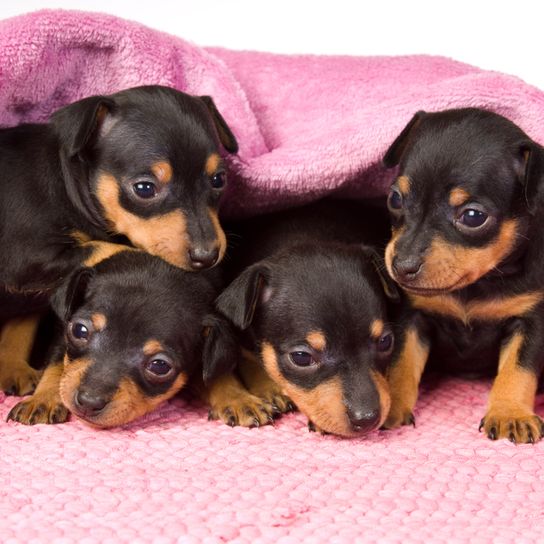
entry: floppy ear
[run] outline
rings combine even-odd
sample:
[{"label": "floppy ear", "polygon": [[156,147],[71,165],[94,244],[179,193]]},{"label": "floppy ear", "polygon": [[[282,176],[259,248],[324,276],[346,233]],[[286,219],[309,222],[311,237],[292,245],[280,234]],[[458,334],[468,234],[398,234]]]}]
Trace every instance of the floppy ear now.
[{"label": "floppy ear", "polygon": [[54,293],[51,299],[51,305],[56,314],[61,320],[68,321],[76,310],[82,305],[85,298],[86,291],[94,272],[92,268],[82,267],[73,272],[60,286]]},{"label": "floppy ear", "polygon": [[204,320],[206,335],[204,343],[202,359],[203,365],[203,380],[206,385],[211,381],[221,375],[233,371],[236,366],[241,359],[241,350],[237,333],[229,320],[222,316],[218,315],[208,315]]},{"label": "floppy ear", "polygon": [[231,153],[237,153],[239,148],[237,141],[228,125],[218,110],[213,100],[210,96],[201,96],[200,98],[204,103],[210,114],[218,134],[220,140],[224,148]]},{"label": "floppy ear", "polygon": [[530,141],[521,145],[522,167],[521,180],[524,187],[525,197],[530,214],[535,214],[538,202],[538,194],[541,189],[544,179],[544,148],[534,142]]},{"label": "floppy ear", "polygon": [[384,165],[388,168],[398,165],[408,142],[412,132],[419,124],[421,120],[427,113],[423,111],[418,111],[402,131],[389,148],[384,157],[383,160]]},{"label": "floppy ear", "polygon": [[82,157],[87,149],[95,142],[101,130],[115,108],[114,100],[104,96],[93,96],[78,101],[59,110],[52,115],[50,121],[59,136],[63,148],[69,158],[77,156]]},{"label": "floppy ear", "polygon": [[394,303],[400,302],[400,296],[399,291],[395,282],[388,274],[383,257],[374,248],[367,246],[363,246],[363,251],[366,256],[374,268],[382,285],[385,295]]},{"label": "floppy ear", "polygon": [[251,325],[258,302],[264,298],[268,298],[268,291],[266,286],[269,273],[268,268],[264,265],[258,263],[244,270],[221,294],[217,299],[215,305],[216,309],[223,315],[229,319],[238,329],[243,330],[247,329]]}]

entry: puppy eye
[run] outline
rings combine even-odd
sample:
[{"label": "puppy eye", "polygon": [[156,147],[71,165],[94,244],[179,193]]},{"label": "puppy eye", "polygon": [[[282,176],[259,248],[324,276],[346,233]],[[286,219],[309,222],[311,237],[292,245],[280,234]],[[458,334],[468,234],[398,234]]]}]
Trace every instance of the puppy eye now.
[{"label": "puppy eye", "polygon": [[465,226],[469,228],[477,228],[483,226],[486,222],[488,218],[488,214],[480,210],[476,209],[468,208],[470,209],[465,209],[459,217],[458,222]]},{"label": "puppy eye", "polygon": [[87,344],[90,338],[91,334],[90,326],[86,323],[81,321],[76,321],[69,324],[68,329],[68,334],[69,338],[74,344],[79,345],[83,345]]},{"label": "puppy eye", "polygon": [[140,198],[145,199],[150,199],[156,196],[157,190],[155,184],[151,182],[147,181],[141,181],[133,184],[133,190],[136,195]]},{"label": "puppy eye", "polygon": [[217,172],[210,180],[210,182],[213,188],[218,189],[223,188],[226,182],[226,176],[225,172]]},{"label": "puppy eye", "polygon": [[394,189],[393,188],[389,194],[387,203],[390,211],[397,211],[401,209],[403,205],[403,198],[400,192]]},{"label": "puppy eye", "polygon": [[171,360],[164,355],[161,354],[160,356],[156,356],[152,359],[147,361],[144,365],[144,372],[149,381],[158,382],[169,380],[174,372],[174,366]]},{"label": "puppy eye", "polygon": [[388,353],[392,350],[394,342],[394,336],[392,332],[388,332],[381,335],[376,341],[376,347],[378,352],[382,354]]},{"label": "puppy eye", "polygon": [[304,351],[294,351],[289,354],[289,358],[294,365],[301,367],[306,367],[313,366],[317,364],[311,353]]}]

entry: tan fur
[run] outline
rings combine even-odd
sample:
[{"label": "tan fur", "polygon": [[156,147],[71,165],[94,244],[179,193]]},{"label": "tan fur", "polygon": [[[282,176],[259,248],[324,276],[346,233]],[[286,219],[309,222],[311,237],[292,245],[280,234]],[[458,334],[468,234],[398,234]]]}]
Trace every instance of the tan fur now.
[{"label": "tan fur", "polygon": [[149,339],[144,345],[143,349],[143,353],[148,356],[151,356],[161,352],[165,350],[163,346],[158,340],[154,339]]},{"label": "tan fur", "polygon": [[394,428],[410,422],[417,399],[420,380],[428,358],[429,347],[422,343],[416,329],[411,327],[406,330],[404,345],[398,358],[390,368],[388,374],[389,389],[391,393],[391,407],[385,423],[386,428]]},{"label": "tan fur", "polygon": [[216,173],[217,169],[221,162],[220,156],[216,153],[211,153],[208,157],[205,164],[205,171],[208,176],[211,176]]},{"label": "tan fur", "polygon": [[35,315],[11,320],[3,326],[0,336],[0,390],[7,391],[13,390],[19,395],[27,395],[33,391],[38,383],[41,373],[34,369],[28,364],[40,318]]},{"label": "tan fur", "polygon": [[107,322],[107,319],[105,315],[101,313],[95,313],[91,315],[91,321],[95,330],[99,332],[103,330],[106,326]]},{"label": "tan fur", "polygon": [[208,208],[208,212],[213,225],[216,237],[218,242],[219,254],[217,262],[218,263],[222,260],[225,254],[227,246],[227,241],[226,236],[220,224],[218,216],[217,211],[211,208]]},{"label": "tan fur", "polygon": [[[517,233],[517,221],[513,219],[504,222],[495,240],[484,248],[467,248],[463,246],[451,244],[438,236],[432,241],[425,255],[425,259],[420,273],[410,287],[425,289],[438,289],[449,291],[460,289],[475,282],[497,265],[511,252],[514,246]],[[385,255],[387,268],[393,278],[397,278],[392,268],[392,263],[395,253],[396,238],[392,239],[387,246]]]},{"label": "tan fur", "polygon": [[411,186],[411,182],[410,180],[407,176],[403,175],[404,176],[400,176],[397,180],[397,185],[400,192],[403,196],[407,196],[410,191]]},{"label": "tan fur", "polygon": [[384,329],[384,324],[383,320],[379,319],[374,319],[376,320],[373,320],[370,326],[370,333],[371,337],[378,340],[383,333]]},{"label": "tan fur", "polygon": [[218,377],[204,389],[203,399],[210,405],[210,419],[219,419],[228,424],[250,427],[265,425],[272,422],[273,408],[269,402],[249,392],[239,379],[230,372]]},{"label": "tan fur", "polygon": [[[147,397],[131,379],[125,377],[120,383],[117,391],[104,410],[90,421],[84,420],[88,424],[97,427],[111,427],[125,424],[155,409],[159,404],[175,395],[185,384],[188,378],[185,373],[180,373],[170,388],[163,394],[153,397]],[[74,395],[79,388],[83,377],[89,366],[94,363],[87,359],[79,359],[70,361],[65,357],[64,370],[60,384],[60,394],[64,403],[71,411],[75,412],[73,403]]]},{"label": "tan fur", "polygon": [[460,206],[466,202],[471,198],[470,194],[464,189],[460,187],[455,187],[450,193],[449,198],[449,202],[450,206],[455,207]]},{"label": "tan fur", "polygon": [[324,335],[321,331],[312,331],[307,334],[306,339],[307,343],[315,350],[321,352],[325,350],[327,344],[326,339]]},{"label": "tan fur", "polygon": [[534,404],[538,381],[537,376],[531,371],[520,366],[519,355],[525,339],[522,333],[515,333],[511,339],[501,350],[498,374],[494,382],[489,398],[487,412],[483,420],[483,426],[486,433],[490,432],[493,427],[496,431],[496,438],[510,438],[517,442],[530,442],[529,431],[532,435],[534,441],[540,440],[542,433],[539,419],[534,413]]},{"label": "tan fur", "polygon": [[238,370],[244,384],[247,389],[251,394],[263,399],[278,408],[279,412],[284,413],[290,410],[290,399],[282,393],[281,387],[270,377],[255,354],[246,350],[242,349],[243,360],[238,366]]},{"label": "tan fur", "polygon": [[27,424],[50,423],[60,423],[67,420],[69,413],[67,409],[63,404],[59,392],[59,385],[63,371],[63,366],[61,361],[49,364],[45,370],[41,379],[33,395],[29,398],[17,404],[10,413],[10,418],[21,423]]},{"label": "tan fur", "polygon": [[503,297],[487,300],[475,300],[465,304],[450,295],[440,295],[428,297],[413,295],[409,295],[413,306],[426,312],[439,314],[458,319],[468,326],[472,321],[499,321],[525,315],[540,303],[544,297],[543,292],[537,291],[516,295]]},{"label": "tan fur", "polygon": [[188,256],[189,242],[186,225],[187,221],[181,210],[174,210],[158,217],[152,217],[145,219],[137,216],[124,209],[119,202],[119,186],[114,176],[106,173],[101,175],[97,184],[97,197],[104,210],[105,217],[109,222],[112,230],[116,233],[126,235],[135,246],[139,247],[152,254],[160,257],[175,266],[190,269]]},{"label": "tan fur", "polygon": [[375,385],[379,395],[380,403],[380,415],[381,415],[379,423],[377,426],[378,428],[383,425],[389,413],[391,405],[391,397],[388,383],[384,376],[378,372],[372,370],[370,373]]},{"label": "tan fur", "polygon": [[390,240],[386,247],[384,258],[386,266],[390,276],[393,278],[395,277],[392,267],[392,262],[394,257],[396,253],[396,245],[398,240],[402,235],[405,231],[405,227],[403,226],[399,228],[392,228],[392,235]]},{"label": "tan fur", "polygon": [[290,383],[280,372],[276,354],[272,345],[267,342],[262,342],[261,355],[265,369],[269,375],[281,388],[284,394],[291,398],[296,405],[317,427],[326,432],[344,436],[356,436],[357,433],[352,430],[343,399],[343,391],[340,379],[335,377],[324,382],[311,390],[305,390]]},{"label": "tan fur", "polygon": [[84,260],[83,264],[88,267],[92,267],[118,253],[125,251],[134,251],[134,249],[124,245],[107,242],[98,241],[84,242],[81,247],[89,247],[92,251],[90,256]]},{"label": "tan fur", "polygon": [[169,183],[172,179],[173,175],[172,165],[167,161],[157,161],[151,166],[151,170],[154,175],[160,183],[164,185]]}]

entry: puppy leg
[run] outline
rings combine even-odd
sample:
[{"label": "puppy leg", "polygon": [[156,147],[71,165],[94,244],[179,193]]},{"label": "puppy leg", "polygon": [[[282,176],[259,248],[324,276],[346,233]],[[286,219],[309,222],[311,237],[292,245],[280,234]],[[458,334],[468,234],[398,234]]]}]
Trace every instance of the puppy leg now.
[{"label": "puppy leg", "polygon": [[217,378],[206,388],[204,396],[206,401],[210,406],[209,419],[214,420],[220,419],[229,426],[241,425],[247,427],[256,427],[268,424],[273,422],[274,410],[272,404],[250,393],[233,373],[228,373]]},{"label": "puppy leg", "polygon": [[30,394],[34,391],[42,373],[29,366],[28,362],[39,323],[40,317],[35,315],[14,319],[7,322],[2,329],[0,337],[0,389],[7,394],[23,396]]},{"label": "puppy leg", "polygon": [[534,412],[534,404],[538,381],[538,377],[533,368],[522,366],[520,360],[520,355],[526,344],[526,336],[518,330],[501,348],[498,373],[493,384],[488,403],[488,410],[481,422],[480,427],[490,439],[507,438],[514,443],[533,443],[541,439],[543,435],[543,422]]},{"label": "puppy leg", "polygon": [[281,387],[272,380],[255,355],[243,349],[243,360],[239,366],[239,372],[243,382],[250,393],[265,400],[267,403],[271,404],[274,410],[274,415],[278,416],[294,410],[295,406],[288,396],[284,395]]},{"label": "puppy leg", "polygon": [[406,329],[401,347],[396,360],[390,368],[387,375],[391,397],[391,407],[387,418],[384,424],[385,428],[390,429],[409,424],[416,424],[413,412],[418,396],[418,389],[421,377],[426,364],[430,347],[423,342],[417,329],[413,326]]},{"label": "puppy leg", "polygon": [[34,393],[30,398],[23,401],[14,406],[8,415],[7,420],[17,421],[21,423],[31,425],[39,423],[60,423],[65,422],[68,418],[69,412],[63,404],[60,397],[59,386],[64,366],[62,361],[52,362],[46,369]]}]

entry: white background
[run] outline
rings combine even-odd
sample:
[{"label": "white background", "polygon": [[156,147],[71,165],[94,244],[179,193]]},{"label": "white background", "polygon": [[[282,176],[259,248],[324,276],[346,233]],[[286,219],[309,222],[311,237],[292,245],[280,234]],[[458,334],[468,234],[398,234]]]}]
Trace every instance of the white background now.
[{"label": "white background", "polygon": [[101,11],[132,19],[190,40],[200,45],[217,45],[238,49],[255,49],[274,52],[379,55],[423,53],[444,55],[482,67],[516,75],[544,90],[544,1],[471,0],[428,1],[418,0],[376,0],[372,2],[349,0],[180,0],[176,1],[154,0],[99,0],[95,1],[69,0],[13,0],[0,3],[0,19],[41,8],[62,8]]}]

